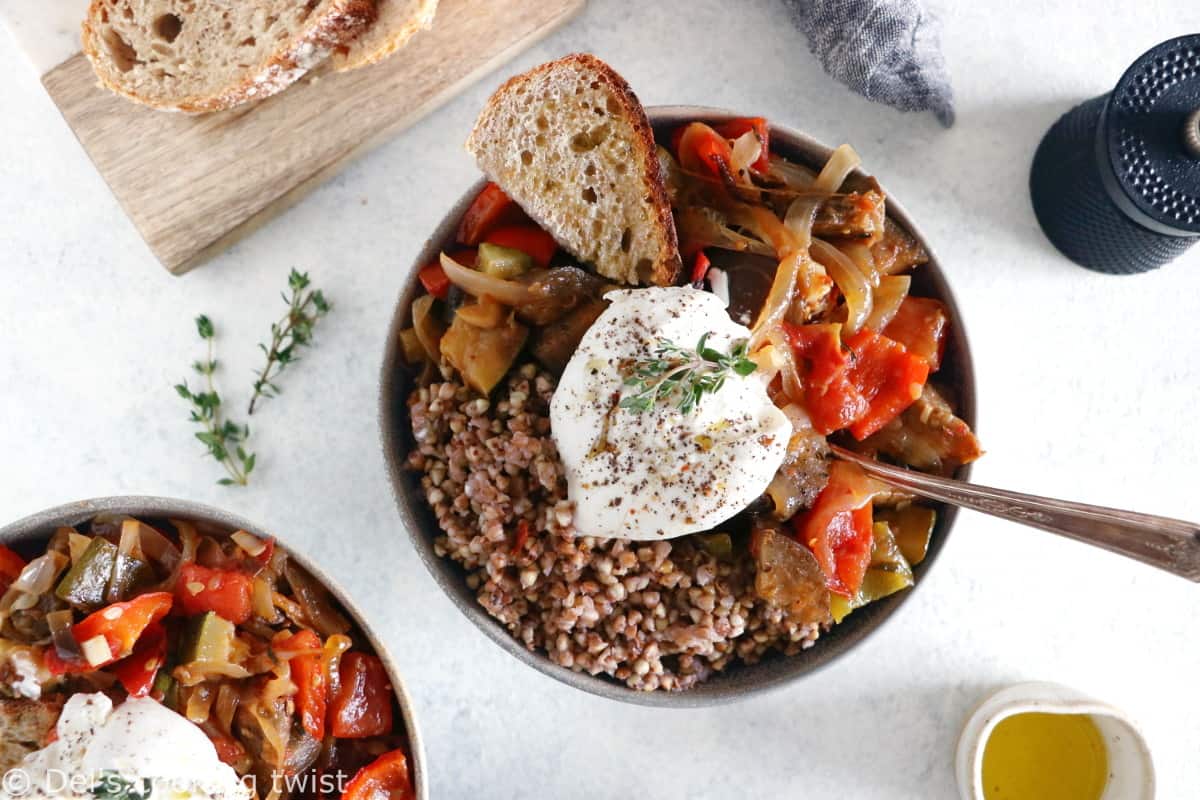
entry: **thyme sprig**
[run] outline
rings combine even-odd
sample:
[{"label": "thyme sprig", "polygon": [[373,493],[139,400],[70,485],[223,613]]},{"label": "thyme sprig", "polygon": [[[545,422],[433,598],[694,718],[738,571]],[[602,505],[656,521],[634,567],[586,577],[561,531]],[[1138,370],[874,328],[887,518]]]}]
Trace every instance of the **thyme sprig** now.
[{"label": "thyme sprig", "polygon": [[193,362],[192,369],[202,377],[203,387],[198,391],[193,391],[185,380],[174,387],[179,396],[191,404],[191,421],[202,426],[203,430],[195,432],[195,437],[206,446],[209,454],[225,468],[228,475],[217,482],[225,486],[245,486],[255,465],[256,455],[245,450],[244,445],[250,434],[248,426],[240,425],[223,417],[221,398],[216,390],[213,376],[218,367],[214,351],[215,327],[207,316],[201,315],[195,319],[198,334],[207,344],[206,359]]},{"label": "thyme sprig", "polygon": [[288,305],[288,311],[279,321],[272,324],[270,345],[258,344],[266,357],[266,364],[257,374],[247,412],[251,416],[259,399],[276,397],[280,391],[274,380],[290,364],[300,360],[295,349],[311,345],[315,324],[330,311],[331,307],[320,289],[311,289],[309,275],[293,269],[289,275],[288,284],[291,294],[281,293],[282,298]]},{"label": "thyme sprig", "polygon": [[96,800],[148,800],[152,793],[152,783],[150,779],[144,778],[140,780],[140,791],[133,781],[115,771],[105,770],[98,773],[98,782],[91,789],[91,793]]},{"label": "thyme sprig", "polygon": [[624,385],[634,389],[620,401],[620,407],[638,413],[650,410],[655,403],[679,395],[675,406],[682,414],[689,414],[696,408],[705,394],[714,394],[722,388],[730,373],[745,377],[753,373],[758,366],[748,356],[748,340],[734,341],[728,354],[708,346],[709,333],[704,333],[694,349],[687,349],[667,340],[660,340],[650,356],[633,361],[624,379]]}]

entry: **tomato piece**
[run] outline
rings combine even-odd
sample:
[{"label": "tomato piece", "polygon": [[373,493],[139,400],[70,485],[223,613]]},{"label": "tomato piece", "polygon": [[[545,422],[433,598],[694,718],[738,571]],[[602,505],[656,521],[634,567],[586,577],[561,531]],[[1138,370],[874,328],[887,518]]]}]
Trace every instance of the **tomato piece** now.
[{"label": "tomato piece", "polygon": [[433,263],[422,268],[418,273],[418,278],[428,294],[444,301],[448,295],[451,283],[440,263]]},{"label": "tomato piece", "polygon": [[696,252],[691,272],[691,282],[696,288],[700,288],[712,264],[702,249]]},{"label": "tomato piece", "polygon": [[486,235],[485,242],[518,250],[527,254],[539,268],[546,268],[558,250],[558,243],[551,235],[536,225],[520,225],[496,228]]},{"label": "tomato piece", "polygon": [[829,591],[851,598],[858,592],[869,565],[873,546],[872,507],[874,487],[859,467],[845,462],[835,462],[831,468],[829,481],[809,510],[793,519],[792,524],[795,537],[812,551],[825,575]]},{"label": "tomato piece", "polygon": [[411,800],[414,796],[406,757],[402,750],[393,750],[380,756],[374,761],[361,768],[346,786],[341,800]]},{"label": "tomato piece", "polygon": [[678,138],[673,140],[677,158],[682,168],[687,171],[707,174],[720,179],[728,185],[733,185],[733,177],[730,170],[730,164],[732,157],[732,148],[728,140],[716,132],[713,128],[702,122],[692,122],[686,126],[677,134]]},{"label": "tomato piece", "polygon": [[173,596],[166,592],[156,592],[142,595],[127,601],[115,603],[93,613],[72,627],[72,634],[81,647],[98,637],[104,637],[110,652],[110,659],[89,665],[94,668],[103,667],[131,654],[137,641],[151,624],[158,622],[171,610],[174,600]]},{"label": "tomato piece", "polygon": [[278,647],[287,650],[313,650],[318,652],[293,656],[289,661],[292,679],[297,686],[295,705],[302,726],[309,735],[319,741],[324,739],[328,704],[329,684],[320,651],[322,647],[321,640],[313,630],[303,630],[283,641]]},{"label": "tomato piece", "polygon": [[868,401],[850,380],[849,367],[849,352],[841,343],[841,324],[814,324],[798,326],[784,321],[784,331],[797,356],[809,367],[804,377],[805,396],[803,400],[814,429],[823,435],[845,428],[864,415],[868,409]]},{"label": "tomato piece", "polygon": [[924,359],[910,353],[899,343],[871,331],[864,329],[847,338],[844,343],[855,353],[848,371],[850,381],[868,402],[868,410],[849,426],[850,433],[860,441],[881,429],[897,417],[920,396],[930,371],[930,364]]},{"label": "tomato piece", "polygon": [[252,614],[253,579],[241,571],[212,569],[190,561],[181,567],[175,590],[175,595],[185,615],[196,615],[211,611],[236,624],[243,624]]},{"label": "tomato piece", "polygon": [[0,585],[6,587],[17,580],[27,563],[19,554],[4,545],[0,545]]},{"label": "tomato piece", "polygon": [[159,668],[165,663],[167,645],[166,632],[161,623],[154,622],[148,626],[129,656],[113,665],[111,671],[131,697],[144,697],[149,695]]},{"label": "tomato piece", "polygon": [[766,119],[761,117],[752,118],[740,118],[721,123],[713,126],[716,131],[727,139],[736,140],[748,132],[753,131],[761,144],[761,151],[758,159],[750,165],[751,169],[759,173],[765,173],[769,167],[769,127]]},{"label": "tomato piece", "polygon": [[392,732],[392,689],[384,665],[378,657],[353,650],[342,657],[339,670],[339,686],[330,706],[330,729],[335,738],[362,738],[382,735]]},{"label": "tomato piece", "polygon": [[489,182],[468,208],[462,219],[455,238],[459,243],[473,247],[482,242],[487,234],[500,225],[527,222],[528,218],[516,203],[510,199],[500,187],[493,182]]},{"label": "tomato piece", "polygon": [[937,299],[907,296],[902,302],[894,317],[884,330],[882,334],[904,346],[907,351],[926,360],[932,373],[939,368],[944,351],[949,324],[949,314],[944,304]]},{"label": "tomato piece", "polygon": [[245,748],[236,740],[226,735],[205,731],[213,744],[220,761],[231,766],[238,766],[246,756]]}]

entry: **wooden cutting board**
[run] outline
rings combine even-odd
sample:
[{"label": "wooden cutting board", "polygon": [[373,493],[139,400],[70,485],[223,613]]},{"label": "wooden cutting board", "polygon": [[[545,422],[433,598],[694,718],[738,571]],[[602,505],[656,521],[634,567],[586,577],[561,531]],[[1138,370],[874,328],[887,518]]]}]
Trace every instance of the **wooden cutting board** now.
[{"label": "wooden cutting board", "polygon": [[183,274],[247,235],[340,169],[348,160],[412,124],[576,15],[587,0],[441,0],[433,28],[416,36],[402,51],[379,65],[342,74],[318,71],[271,99],[225,112],[196,116],[158,112],[131,103],[99,88],[86,57],[78,53],[43,75],[42,82],[73,131],[156,257],[172,273]]}]

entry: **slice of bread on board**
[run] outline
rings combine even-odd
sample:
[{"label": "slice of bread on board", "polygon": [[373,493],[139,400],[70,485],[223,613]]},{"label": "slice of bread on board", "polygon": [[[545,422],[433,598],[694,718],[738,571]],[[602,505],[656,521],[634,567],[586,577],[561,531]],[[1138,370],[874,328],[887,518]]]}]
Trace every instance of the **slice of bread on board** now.
[{"label": "slice of bread on board", "polygon": [[335,50],[331,60],[335,70],[344,71],[372,65],[389,57],[402,47],[417,33],[432,26],[439,0],[377,0],[378,19],[352,42]]},{"label": "slice of bread on board", "polygon": [[341,46],[349,44],[376,19],[376,0],[243,0],[217,3],[192,0],[93,0],[82,28],[83,48],[102,83],[114,92],[155,108],[191,112],[216,111],[275,94],[291,84]]},{"label": "slice of bread on board", "polygon": [[669,285],[677,278],[681,265],[676,232],[657,156],[653,133],[643,107],[625,80],[604,62],[589,54],[576,54],[540,66],[509,80],[496,91],[479,117],[466,145],[481,169],[573,255],[604,276],[623,283]]}]

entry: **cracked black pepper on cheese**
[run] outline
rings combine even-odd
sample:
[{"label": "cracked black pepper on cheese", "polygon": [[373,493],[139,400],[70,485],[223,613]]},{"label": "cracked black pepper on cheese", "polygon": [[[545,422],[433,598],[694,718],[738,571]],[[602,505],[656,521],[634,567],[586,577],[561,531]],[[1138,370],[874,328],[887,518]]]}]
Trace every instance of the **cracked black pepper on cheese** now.
[{"label": "cracked black pepper on cheese", "polygon": [[708,346],[725,353],[751,335],[748,329],[732,321],[720,300],[713,294],[684,286],[610,292],[611,304],[588,331],[565,369],[551,404],[551,431],[567,472],[569,496],[575,505],[576,527],[583,534],[641,540],[665,539],[709,530],[741,512],[764,492],[784,460],[791,427],[787,418],[769,398],[762,376],[729,374],[720,389],[686,412],[674,402],[657,402],[644,411],[623,407],[621,401],[635,389],[626,383],[631,363],[652,357],[664,341],[690,345],[708,333]]}]

